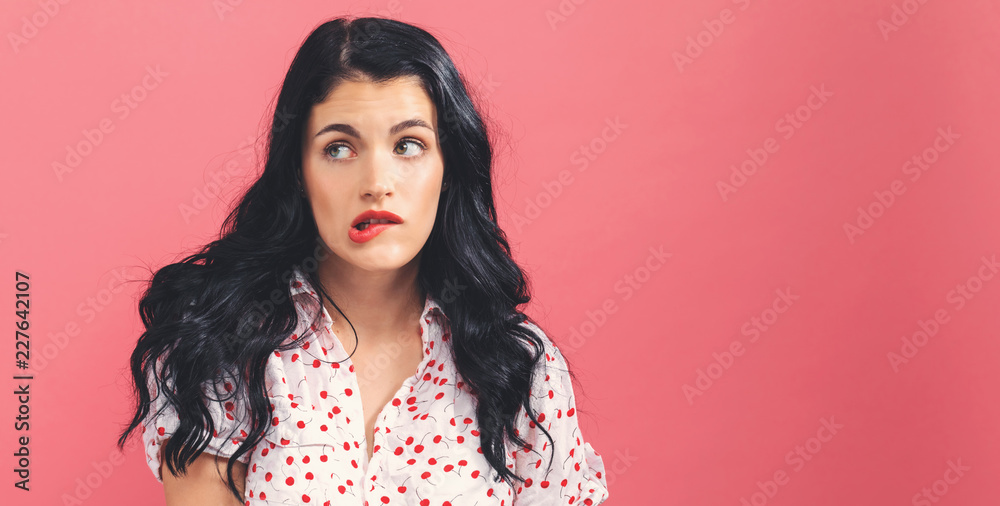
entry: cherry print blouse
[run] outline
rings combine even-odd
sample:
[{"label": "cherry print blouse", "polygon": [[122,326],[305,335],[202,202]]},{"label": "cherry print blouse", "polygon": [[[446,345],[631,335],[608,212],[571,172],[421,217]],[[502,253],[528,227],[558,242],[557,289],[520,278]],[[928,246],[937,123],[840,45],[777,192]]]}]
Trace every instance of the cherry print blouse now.
[{"label": "cherry print blouse", "polygon": [[[248,465],[244,504],[387,505],[597,505],[609,497],[603,459],[583,437],[577,420],[574,393],[562,354],[535,324],[522,323],[544,340],[546,352],[532,380],[531,399],[540,421],[555,441],[555,453],[549,469],[551,447],[547,438],[521,409],[516,427],[520,436],[534,445],[530,452],[507,442],[507,467],[528,481],[511,485],[493,481],[494,474],[480,447],[474,395],[458,374],[451,355],[450,332],[441,306],[428,294],[420,323],[425,355],[415,374],[406,380],[379,413],[374,428],[373,456],[369,462],[358,381],[347,352],[330,330],[332,321],[324,306],[320,328],[291,350],[274,352],[267,363],[266,386],[274,417],[263,440],[240,460]],[[141,428],[147,462],[157,480],[162,482],[159,449],[178,427],[177,415],[152,386],[154,409]],[[229,458],[246,436],[247,419],[239,404],[215,402],[209,405],[217,430],[205,452]],[[305,276],[298,270],[291,281],[291,293],[299,315],[299,335],[311,321],[320,302]]]}]

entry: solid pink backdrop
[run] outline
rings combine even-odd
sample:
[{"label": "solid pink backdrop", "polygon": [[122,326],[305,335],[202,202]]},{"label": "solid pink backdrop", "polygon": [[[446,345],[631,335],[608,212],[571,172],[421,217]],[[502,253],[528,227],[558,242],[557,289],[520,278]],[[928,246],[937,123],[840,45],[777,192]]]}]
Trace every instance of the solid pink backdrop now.
[{"label": "solid pink backdrop", "polygon": [[14,336],[9,339],[3,415],[3,504],[163,504],[163,492],[135,447],[118,457],[113,441],[129,414],[127,358],[142,328],[135,306],[141,283],[120,283],[180,258],[213,238],[232,201],[256,173],[252,147],[296,47],[317,24],[339,14],[381,14],[423,26],[442,40],[497,126],[496,200],[518,260],[530,276],[535,297],[527,311],[543,323],[578,373],[582,432],[606,461],[611,504],[784,505],[993,504],[1000,495],[999,281],[993,259],[1000,248],[997,154],[999,12],[994,1],[895,0],[824,2],[737,0],[674,3],[561,0],[475,3],[408,0],[364,2],[65,2],[36,0],[5,2],[2,109],[5,113],[0,235],[11,334],[16,269],[31,275],[30,493],[14,489],[16,458]]}]

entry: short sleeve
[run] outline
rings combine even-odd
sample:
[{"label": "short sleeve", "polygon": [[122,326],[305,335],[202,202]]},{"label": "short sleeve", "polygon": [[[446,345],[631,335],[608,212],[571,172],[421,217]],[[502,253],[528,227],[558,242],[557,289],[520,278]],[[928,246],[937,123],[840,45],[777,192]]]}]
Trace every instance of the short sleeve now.
[{"label": "short sleeve", "polygon": [[554,455],[549,469],[549,460],[553,450],[544,432],[530,419],[522,407],[517,423],[518,435],[532,445],[532,450],[518,449],[514,457],[514,473],[526,479],[524,484],[514,483],[518,488],[514,504],[519,506],[563,504],[576,505],[598,505],[609,497],[603,459],[584,438],[579,426],[572,383],[565,360],[560,351],[539,328],[527,321],[523,324],[540,336],[545,344],[545,353],[533,375],[531,390],[532,407],[542,426],[548,431],[554,442]]},{"label": "short sleeve", "polygon": [[[232,388],[230,384],[225,383],[221,386],[206,385],[202,388],[208,395],[208,406],[215,428],[205,452],[230,459],[246,438],[249,427],[248,413],[244,403],[234,401],[237,397],[233,396],[232,400],[224,401],[213,401],[229,397],[226,388]],[[160,395],[157,391],[157,385],[151,376],[146,378],[152,401],[149,414],[141,427],[142,436],[147,462],[155,478],[162,483],[161,464],[161,456],[160,452],[165,441],[173,435],[179,424],[179,419],[173,407],[167,400],[165,395]],[[237,460],[248,464],[252,452],[247,452]],[[162,364],[161,359],[157,364],[157,371]]]}]

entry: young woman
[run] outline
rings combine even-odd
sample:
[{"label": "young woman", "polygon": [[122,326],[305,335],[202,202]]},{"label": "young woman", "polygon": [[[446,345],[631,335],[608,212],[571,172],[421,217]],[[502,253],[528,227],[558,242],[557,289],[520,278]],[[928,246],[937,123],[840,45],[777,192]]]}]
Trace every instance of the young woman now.
[{"label": "young woman", "polygon": [[135,415],[118,441],[122,449],[132,431],[140,430],[151,471],[163,483],[168,504],[404,504],[408,505],[599,504],[609,497],[602,458],[581,435],[567,361],[546,334],[516,307],[530,301],[526,281],[497,222],[491,183],[492,151],[486,129],[453,62],[436,39],[420,28],[386,18],[331,19],[307,37],[289,68],[276,103],[264,170],[224,223],[222,237],[192,256],[156,271],[139,305],[145,329],[130,360],[136,395]]}]

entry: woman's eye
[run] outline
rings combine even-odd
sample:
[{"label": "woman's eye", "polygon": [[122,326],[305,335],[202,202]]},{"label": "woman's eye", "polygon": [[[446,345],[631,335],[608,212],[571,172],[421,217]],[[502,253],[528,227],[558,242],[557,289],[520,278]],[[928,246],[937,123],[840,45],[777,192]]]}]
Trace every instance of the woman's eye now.
[{"label": "woman's eye", "polygon": [[329,157],[335,159],[339,159],[346,158],[346,156],[337,156],[337,152],[342,152],[346,155],[350,150],[346,145],[340,144],[332,144],[326,148],[326,152]]},{"label": "woman's eye", "polygon": [[[411,139],[403,139],[397,146],[396,154],[407,156],[417,156],[424,149],[423,145],[416,141]],[[401,146],[407,146],[406,145],[415,146],[420,150],[408,150],[404,147],[404,151],[402,153],[397,149]]]}]

